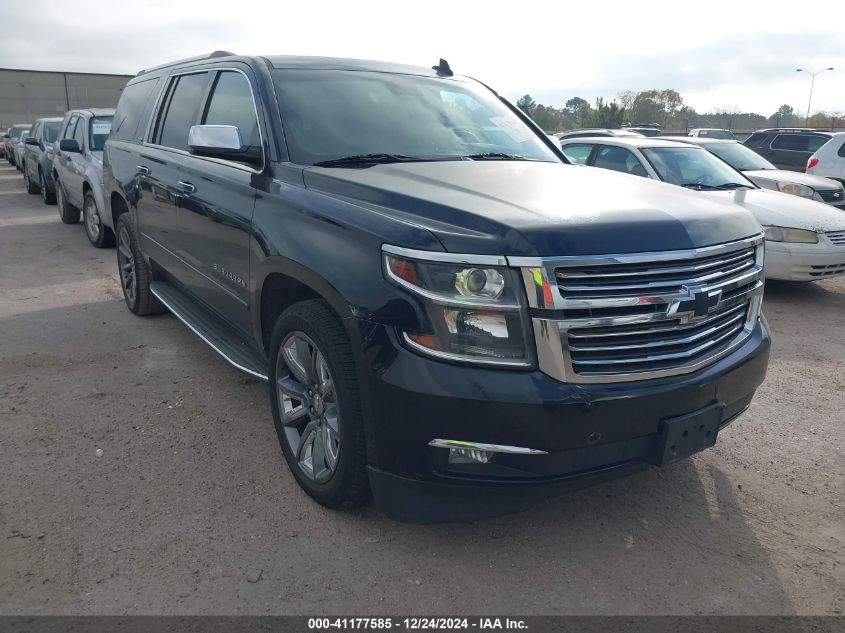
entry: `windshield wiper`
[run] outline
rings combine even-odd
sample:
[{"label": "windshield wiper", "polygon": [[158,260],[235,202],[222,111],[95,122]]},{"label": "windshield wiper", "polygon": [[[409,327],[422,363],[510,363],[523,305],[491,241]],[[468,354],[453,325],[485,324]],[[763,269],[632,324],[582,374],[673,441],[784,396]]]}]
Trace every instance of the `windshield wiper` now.
[{"label": "windshield wiper", "polygon": [[460,157],[464,159],[475,160],[530,160],[523,156],[504,153],[492,152],[482,153],[466,155]]},{"label": "windshield wiper", "polygon": [[371,154],[355,155],[317,162],[312,166],[325,167],[365,167],[374,165],[407,162],[424,162],[438,159],[408,156],[399,154],[391,154],[381,153],[379,154]]},{"label": "windshield wiper", "polygon": [[701,183],[691,182],[693,183],[681,183],[680,186],[687,188],[703,190],[718,190],[721,188],[714,186],[710,185]]},{"label": "windshield wiper", "polygon": [[749,189],[753,188],[746,184],[729,182],[730,183],[725,183],[721,185],[716,186],[715,188],[721,190],[734,190],[740,188],[745,188]]}]

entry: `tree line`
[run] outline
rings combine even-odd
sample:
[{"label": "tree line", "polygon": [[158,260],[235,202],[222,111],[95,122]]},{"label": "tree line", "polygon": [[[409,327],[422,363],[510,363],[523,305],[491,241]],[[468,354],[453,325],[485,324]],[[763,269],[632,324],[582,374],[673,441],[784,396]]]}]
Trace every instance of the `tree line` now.
[{"label": "tree line", "polygon": [[807,120],[790,105],[785,104],[769,116],[751,112],[743,112],[735,107],[722,107],[706,113],[699,113],[685,102],[679,93],[672,89],[652,89],[638,92],[628,90],[617,93],[617,97],[607,102],[603,97],[596,98],[595,105],[578,96],[568,99],[563,108],[538,104],[528,93],[518,100],[517,105],[541,127],[548,132],[587,127],[618,128],[624,123],[639,124],[658,124],[665,129],[678,130],[705,127],[732,129],[754,129],[766,127],[845,127],[845,119],[841,112],[817,112]]}]

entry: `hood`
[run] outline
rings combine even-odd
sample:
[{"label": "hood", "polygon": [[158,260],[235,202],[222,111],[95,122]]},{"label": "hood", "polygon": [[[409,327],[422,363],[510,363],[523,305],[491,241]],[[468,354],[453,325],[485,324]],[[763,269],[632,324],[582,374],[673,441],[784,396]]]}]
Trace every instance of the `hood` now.
[{"label": "hood", "polygon": [[679,187],[639,177],[604,170],[554,163],[523,161],[450,161],[380,165],[361,169],[312,167],[303,172],[306,187],[373,209],[430,230],[448,252],[528,256],[552,256],[642,252],[693,248],[741,239],[761,232],[755,219],[737,205],[706,197]]},{"label": "hood", "polygon": [[845,230],[845,211],[838,210],[824,203],[788,194],[763,189],[759,190],[746,190],[744,203],[734,201],[735,192],[699,192],[707,197],[729,201],[750,211],[761,224],[806,229],[822,232]]},{"label": "hood", "polygon": [[90,153],[93,159],[94,159],[101,164],[102,164],[103,160],[103,151],[91,151]]},{"label": "hood", "polygon": [[777,169],[766,169],[762,170],[750,170],[741,172],[746,176],[756,182],[758,179],[774,182],[791,182],[808,186],[816,190],[840,189],[841,185],[837,182],[830,179],[793,171]]}]

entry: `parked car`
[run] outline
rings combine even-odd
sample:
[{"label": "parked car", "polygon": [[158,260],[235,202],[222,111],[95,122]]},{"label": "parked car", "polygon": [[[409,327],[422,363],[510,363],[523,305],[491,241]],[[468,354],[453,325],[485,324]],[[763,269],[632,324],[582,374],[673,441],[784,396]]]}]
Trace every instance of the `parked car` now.
[{"label": "parked car", "polygon": [[651,137],[660,136],[662,133],[662,128],[657,124],[635,124],[630,126],[624,126],[623,129],[627,131],[637,133],[647,137]]},{"label": "parked car", "polygon": [[832,134],[828,132],[804,128],[771,128],[757,131],[750,135],[743,144],[756,152],[774,164],[777,168],[803,172],[811,155],[823,146],[831,138]]},{"label": "parked car", "polygon": [[830,140],[821,147],[808,159],[806,173],[839,181],[845,184],[845,132],[839,132],[831,135]]},{"label": "parked car", "polygon": [[406,521],[463,520],[521,510],[546,495],[658,464],[668,464],[714,444],[717,433],[746,409],[765,374],[770,336],[761,317],[763,242],[760,226],[744,208],[657,183],[566,165],[531,119],[476,80],[454,75],[445,61],[431,68],[332,58],[243,57],[221,52],[143,71],[123,89],[103,159],[106,197],[117,231],[118,268],[127,309],[140,316],[169,309],[233,365],[269,383],[270,404],[282,452],[299,486],[320,503],[333,508],[348,508],[365,500],[368,488],[389,515]]},{"label": "parked car", "polygon": [[830,204],[845,211],[845,190],[841,182],[813,175],[786,170],[779,170],[774,165],[752,150],[735,141],[697,137],[662,137],[668,140],[673,140],[695,144],[705,149],[741,172],[759,187],[782,192]]},{"label": "parked car", "polygon": [[736,138],[732,132],[726,129],[704,128],[697,128],[689,130],[688,136],[693,137],[719,139],[736,140]]},{"label": "parked car", "polygon": [[[760,188],[728,164],[702,148],[688,143],[661,139],[603,139],[597,138],[562,142],[562,151],[566,157],[584,164],[657,180],[699,191],[705,196],[734,201],[753,213],[764,229],[766,238],[765,278],[795,281],[812,281],[845,274],[845,214],[823,203]],[[580,160],[587,149],[587,160]]]},{"label": "parked car", "polygon": [[14,140],[12,144],[13,157],[14,159],[12,164],[13,164],[19,172],[22,164],[22,155],[25,142],[29,135],[29,130],[22,132],[18,139]]},{"label": "parked car", "polygon": [[571,138],[577,138],[591,136],[627,136],[642,137],[642,134],[624,129],[585,128],[569,130],[554,134],[558,139]]},{"label": "parked car", "polygon": [[6,152],[5,137],[9,130],[0,130],[0,138],[3,138],[4,142],[0,142],[0,158],[6,158]]},{"label": "parked car", "polygon": [[69,111],[65,116],[53,160],[53,176],[60,217],[65,224],[74,224],[79,221],[81,208],[87,238],[97,248],[113,246],[115,241],[111,216],[104,212],[105,207],[102,185],[102,161],[104,145],[111,131],[114,109],[82,109]]},{"label": "parked car", "polygon": [[29,130],[31,126],[27,124],[15,124],[3,136],[3,141],[6,159],[10,164],[15,165],[14,158],[13,144],[20,139],[22,133]]},{"label": "parked car", "polygon": [[62,118],[41,118],[36,121],[32,129],[32,134],[26,138],[21,164],[26,188],[29,194],[40,193],[45,204],[55,204],[55,191],[52,177],[54,152],[54,143],[57,139],[62,125]]}]

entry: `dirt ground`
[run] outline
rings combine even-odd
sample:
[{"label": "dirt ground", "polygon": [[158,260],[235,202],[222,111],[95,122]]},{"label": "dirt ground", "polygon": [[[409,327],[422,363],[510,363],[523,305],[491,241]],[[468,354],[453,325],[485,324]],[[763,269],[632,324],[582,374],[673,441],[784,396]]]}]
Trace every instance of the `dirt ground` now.
[{"label": "dirt ground", "polygon": [[20,175],[3,161],[0,178],[0,614],[412,614],[845,614],[845,279],[803,285],[768,284],[764,309],[775,336],[769,373],[749,412],[722,433],[716,447],[687,461],[547,501],[521,515],[462,525],[416,526],[391,522],[371,506],[349,515],[323,509],[301,493],[283,462],[273,429],[265,385],[237,372],[171,315],[139,319],[125,309],[118,286],[114,251],[91,248],[81,226],[61,225],[56,209],[25,193]]}]

